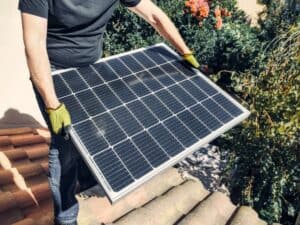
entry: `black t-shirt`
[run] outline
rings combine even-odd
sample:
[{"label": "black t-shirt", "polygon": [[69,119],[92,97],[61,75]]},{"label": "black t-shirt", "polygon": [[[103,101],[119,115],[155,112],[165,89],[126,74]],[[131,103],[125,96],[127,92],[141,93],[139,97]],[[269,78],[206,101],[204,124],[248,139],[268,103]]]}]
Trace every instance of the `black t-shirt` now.
[{"label": "black t-shirt", "polygon": [[[55,66],[64,68],[67,67],[77,67],[93,63],[102,55],[103,34],[105,30],[107,23],[111,17],[114,10],[119,3],[119,0],[20,0],[19,3],[19,9],[23,12],[46,18],[48,19],[47,43],[47,47],[50,63]],[[141,0],[120,0],[122,4],[128,7],[136,6]]]}]

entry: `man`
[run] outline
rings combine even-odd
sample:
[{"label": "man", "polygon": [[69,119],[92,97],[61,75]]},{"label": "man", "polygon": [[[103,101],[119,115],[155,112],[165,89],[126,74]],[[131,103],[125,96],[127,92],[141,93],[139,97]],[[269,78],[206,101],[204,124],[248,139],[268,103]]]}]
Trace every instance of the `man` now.
[{"label": "man", "polygon": [[[74,148],[71,142],[67,141],[60,135],[66,126],[71,125],[71,119],[68,111],[65,105],[59,101],[56,95],[51,75],[51,68],[55,68],[78,67],[93,63],[101,57],[102,49],[103,35],[107,23],[118,4],[119,0],[20,0],[19,7],[22,13],[23,36],[28,65],[37,99],[42,113],[52,133],[51,144],[49,154],[49,182],[53,195],[55,219],[55,224],[67,225],[76,224],[78,209],[78,204],[75,197],[75,190],[77,179],[77,159]],[[198,63],[185,43],[174,25],[164,12],[160,9],[150,0],[120,0],[122,4],[138,15],[143,18],[157,30],[166,40],[170,42],[183,57],[188,62],[195,67],[199,67]]]}]

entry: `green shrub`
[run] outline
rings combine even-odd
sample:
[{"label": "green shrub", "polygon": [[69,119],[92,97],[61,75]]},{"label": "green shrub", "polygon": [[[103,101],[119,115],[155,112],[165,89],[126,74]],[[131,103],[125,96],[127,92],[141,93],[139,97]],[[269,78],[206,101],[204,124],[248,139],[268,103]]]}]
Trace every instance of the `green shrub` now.
[{"label": "green shrub", "polygon": [[233,160],[230,169],[235,171],[231,185],[232,198],[236,202],[253,206],[259,213],[259,215],[270,222],[280,221],[285,224],[293,224],[292,222],[300,208],[300,196],[296,186],[299,182],[300,168],[299,162],[300,158],[300,81],[300,35],[299,26],[293,28],[285,34],[276,38],[281,40],[268,56],[267,62],[264,70],[257,75],[253,75],[250,71],[240,74],[234,73],[232,77],[232,87],[246,103],[252,114],[248,120],[243,123],[243,126],[237,128],[226,134],[224,138],[218,140],[218,144],[224,149],[230,150]]},{"label": "green shrub", "polygon": [[[260,47],[260,44],[257,37],[257,29],[251,28],[247,20],[245,14],[236,8],[236,1],[225,0],[221,1],[211,1],[209,16],[203,21],[201,26],[199,26],[199,21],[189,13],[185,12],[185,1],[181,0],[158,0],[157,3],[172,20],[182,35],[187,44],[195,53],[197,57],[202,64],[207,64],[212,70],[217,71],[224,69],[228,69],[242,71],[249,68]],[[164,40],[154,31],[154,29],[141,19],[131,13],[123,7],[119,7],[116,11],[112,19],[108,25],[105,40],[104,47],[106,55],[118,53],[153,44]],[[214,10],[217,5],[227,9],[231,12],[232,16],[223,18],[223,27],[219,30],[215,30],[215,20]]]},{"label": "green shrub", "polygon": [[278,0],[261,0],[262,3],[266,4],[265,10],[263,10],[260,14],[259,24],[261,28],[261,32],[260,37],[263,41],[269,41],[275,38],[279,35],[287,31],[290,25],[295,24],[299,22],[300,4],[298,0],[284,0],[286,1]]},{"label": "green shrub", "polygon": [[[300,210],[300,199],[299,194],[296,190],[296,184],[299,180],[299,142],[300,136],[299,132],[300,104],[299,94],[300,90],[299,65],[299,24],[299,15],[293,11],[280,5],[278,0],[262,0],[267,4],[267,8],[261,15],[260,28],[251,28],[244,13],[236,8],[236,1],[228,0],[217,0],[211,1],[208,17],[203,20],[199,27],[199,20],[185,11],[185,0],[156,0],[157,4],[167,13],[179,30],[188,45],[195,53],[200,62],[207,65],[216,72],[223,70],[235,71],[229,84],[232,91],[236,92],[245,102],[252,113],[249,119],[240,126],[227,133],[224,137],[217,140],[221,149],[229,150],[231,159],[228,169],[230,174],[234,173],[229,182],[233,200],[238,203],[251,205],[258,211],[259,215],[270,222],[280,220],[285,224],[292,224],[296,212]],[[123,7],[119,7],[108,25],[104,46],[106,56],[154,44],[164,40],[146,22],[129,12]],[[223,27],[219,30],[215,29],[216,19],[213,11],[217,5],[230,11],[232,16],[223,18]]]}]

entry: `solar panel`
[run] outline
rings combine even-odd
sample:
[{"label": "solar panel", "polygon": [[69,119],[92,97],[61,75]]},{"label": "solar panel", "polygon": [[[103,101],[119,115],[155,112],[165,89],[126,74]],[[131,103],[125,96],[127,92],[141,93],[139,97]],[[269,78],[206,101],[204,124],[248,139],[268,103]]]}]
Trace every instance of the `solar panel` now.
[{"label": "solar panel", "polygon": [[53,77],[55,87],[59,100],[65,103],[70,111],[73,123],[70,133],[72,139],[84,159],[97,180],[103,187],[111,201],[115,201],[122,197],[163,170],[173,165],[243,120],[250,114],[247,110],[197,70],[193,69],[185,64],[176,53],[165,44],[161,43],[156,45],[105,58],[90,66],[54,72]]}]

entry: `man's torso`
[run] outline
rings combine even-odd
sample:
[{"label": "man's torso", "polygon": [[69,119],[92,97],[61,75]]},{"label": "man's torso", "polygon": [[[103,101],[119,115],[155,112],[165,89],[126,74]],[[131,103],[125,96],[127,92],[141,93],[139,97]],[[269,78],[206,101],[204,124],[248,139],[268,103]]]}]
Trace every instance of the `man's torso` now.
[{"label": "man's torso", "polygon": [[53,65],[60,67],[76,67],[81,66],[95,62],[101,56],[102,52],[103,33],[104,33],[106,26],[114,10],[118,4],[118,0],[58,0],[48,0],[48,5],[49,9],[48,20],[47,48],[50,61]]}]

